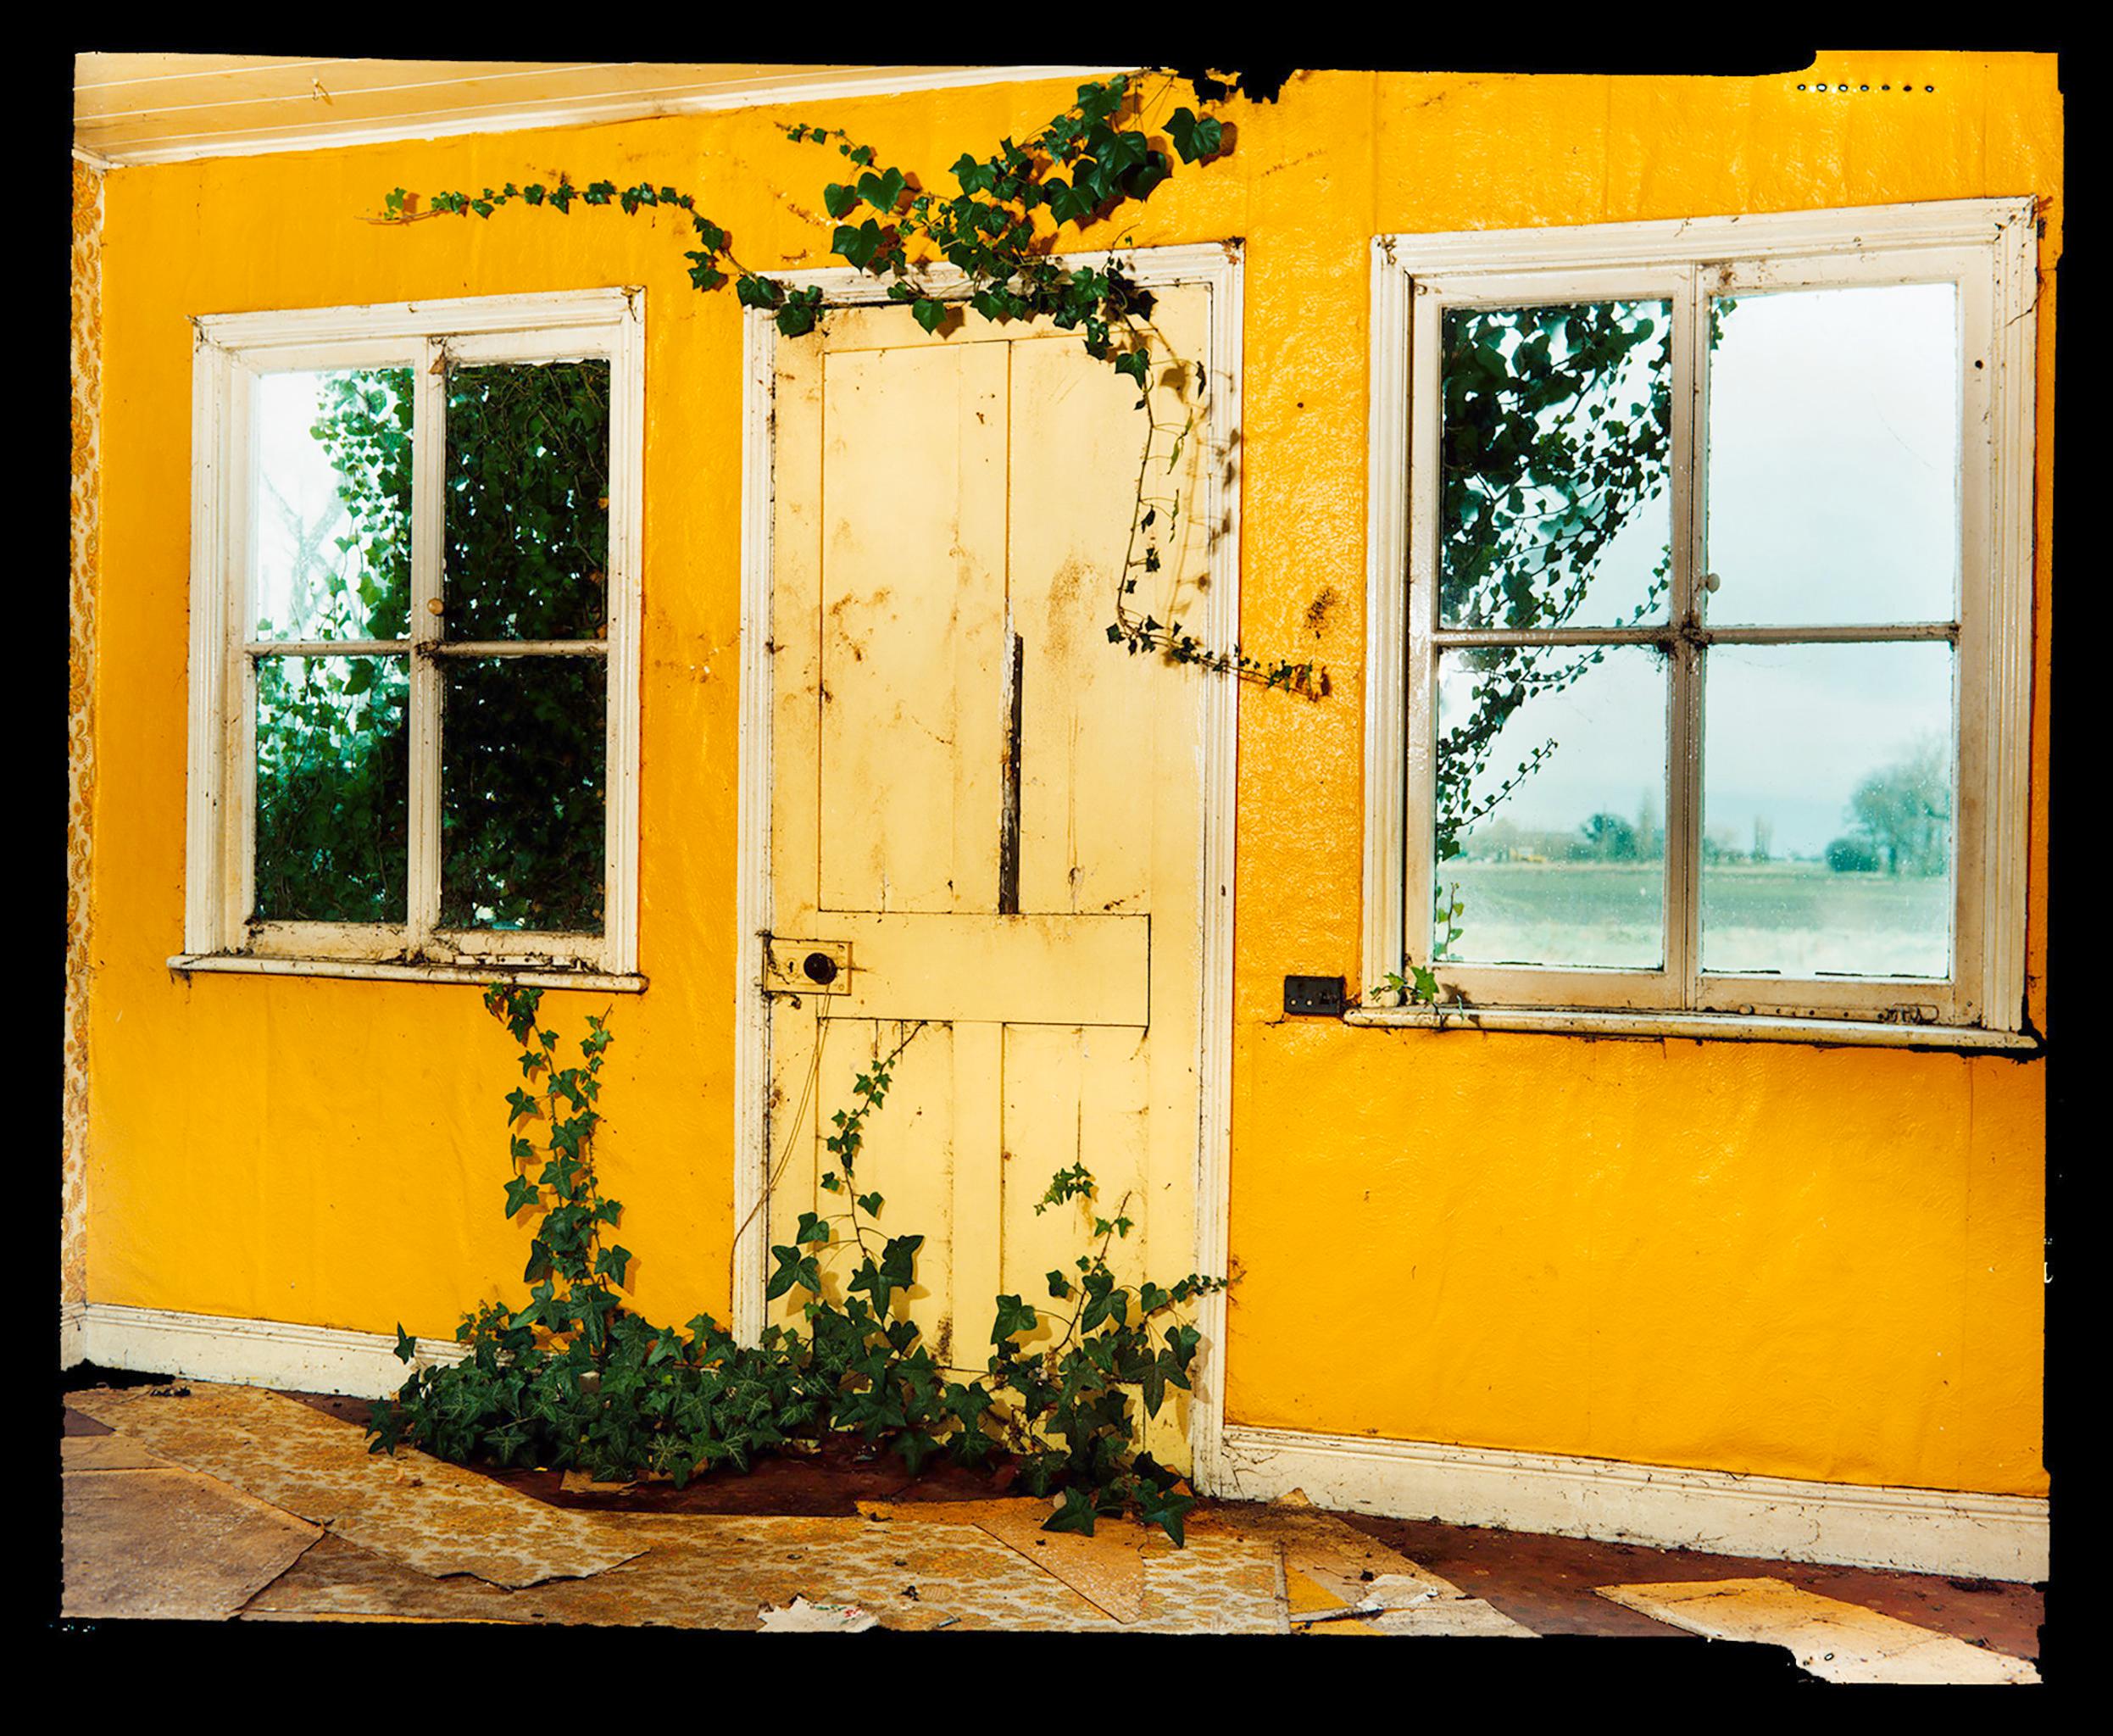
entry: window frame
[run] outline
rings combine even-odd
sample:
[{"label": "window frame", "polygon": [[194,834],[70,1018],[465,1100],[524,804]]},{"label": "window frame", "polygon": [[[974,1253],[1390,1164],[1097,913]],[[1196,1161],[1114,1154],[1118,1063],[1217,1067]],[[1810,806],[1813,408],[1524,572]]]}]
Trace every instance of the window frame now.
[{"label": "window frame", "polygon": [[[629,287],[194,317],[189,726],[184,952],[168,960],[172,969],[483,982],[499,973],[525,982],[637,990],[637,893],[641,528],[642,524],[643,288]],[[466,648],[440,651],[444,531],[446,366],[555,362],[605,359],[610,373],[609,506],[606,636],[600,651],[552,648],[542,654],[595,654],[605,661],[607,710],[603,923],[601,935],[449,930],[440,926],[441,707],[445,661]],[[250,526],[256,468],[249,435],[251,387],[265,373],[385,366],[410,368],[414,380],[410,629],[404,642],[316,642],[313,654],[400,654],[410,674],[407,916],[404,925],[253,921],[254,854],[254,682],[258,661],[301,643],[252,640]],[[521,655],[511,642],[485,654]]]},{"label": "window frame", "polygon": [[[1665,626],[1625,635],[1669,650],[1668,700],[1665,964],[1656,973],[1516,965],[1437,965],[1444,1006],[1354,1010],[1351,1021],[1551,1030],[1995,1046],[2030,1043],[2023,1031],[2025,910],[2030,761],[2037,229],[2032,199],[1975,200],[1526,231],[1377,236],[1372,244],[1363,960],[1365,985],[1432,962],[1431,910],[1437,688],[1440,338],[1445,309],[1617,299],[1667,299],[1673,305],[1672,576]],[[1691,614],[1702,578],[1709,297],[1775,290],[1934,281],[1957,285],[1961,334],[1961,546],[1957,615],[1938,636],[1956,643],[1954,973],[1944,980],[1704,975],[1699,963],[1701,646],[1829,637],[1828,629],[1711,628]]]}]

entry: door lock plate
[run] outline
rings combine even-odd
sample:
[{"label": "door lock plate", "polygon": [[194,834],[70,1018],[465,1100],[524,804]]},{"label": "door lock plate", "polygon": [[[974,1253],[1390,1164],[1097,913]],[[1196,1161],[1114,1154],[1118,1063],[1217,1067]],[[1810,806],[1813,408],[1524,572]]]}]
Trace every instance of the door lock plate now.
[{"label": "door lock plate", "polygon": [[851,965],[849,943],[807,940],[771,935],[766,938],[763,986],[765,994],[842,994],[848,992]]}]

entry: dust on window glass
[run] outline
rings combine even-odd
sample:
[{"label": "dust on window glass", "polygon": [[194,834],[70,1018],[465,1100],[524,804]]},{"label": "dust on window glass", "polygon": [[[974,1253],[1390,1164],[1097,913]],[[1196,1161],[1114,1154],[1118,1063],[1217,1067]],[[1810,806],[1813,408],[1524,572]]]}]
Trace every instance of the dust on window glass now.
[{"label": "dust on window glass", "polygon": [[443,665],[441,922],[447,927],[599,933],[603,928],[605,863],[607,670],[599,657],[542,655],[453,659]]},{"label": "dust on window glass", "polygon": [[454,641],[593,639],[606,634],[610,374],[606,359],[547,364],[461,366],[449,371],[447,398],[444,632]]},{"label": "dust on window glass", "polygon": [[1664,962],[1667,660],[1654,647],[1532,647],[1449,650],[1440,657],[1433,956],[1441,961],[1632,969],[1658,969]]},{"label": "dust on window glass", "polygon": [[1443,317],[1443,456],[1440,509],[1440,622],[1443,627],[1532,629],[1626,625],[1665,618],[1671,560],[1670,303],[1649,299],[1527,307],[1447,309]]},{"label": "dust on window glass", "polygon": [[256,671],[254,917],[264,920],[401,924],[406,918],[409,813],[408,670],[400,657],[260,657]]},{"label": "dust on window glass", "polygon": [[303,642],[398,638],[408,633],[410,604],[413,392],[409,369],[264,373],[251,384],[255,487],[252,504],[252,637]]},{"label": "dust on window glass", "polygon": [[1955,780],[1952,735],[1955,651],[1948,643],[1715,646],[1706,657],[1701,896],[1702,969],[1715,973],[1945,979],[1951,970]]}]

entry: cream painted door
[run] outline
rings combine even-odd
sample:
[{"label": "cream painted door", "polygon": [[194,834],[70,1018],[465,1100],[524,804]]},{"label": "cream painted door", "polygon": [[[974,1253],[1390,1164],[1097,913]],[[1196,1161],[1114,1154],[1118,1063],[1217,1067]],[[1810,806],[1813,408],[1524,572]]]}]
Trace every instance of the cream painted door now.
[{"label": "cream painted door", "polygon": [[[1054,1171],[1082,1161],[1096,1177],[1105,1216],[1122,1203],[1138,1227],[1117,1249],[1124,1278],[1168,1281],[1193,1269],[1199,1015],[1202,709],[1204,675],[1112,645],[1105,633],[1137,496],[1145,420],[1133,385],[1054,326],[967,325],[948,336],[927,336],[899,306],[836,311],[821,333],[776,347],[770,908],[765,976],[770,1008],[769,1241],[789,1244],[802,1212],[842,1212],[845,1196],[821,1190],[833,1113],[851,1105],[854,1077],[908,1035],[886,1104],[867,1125],[858,1185],[884,1195],[881,1229],[926,1237],[907,1306],[938,1360],[981,1373],[998,1294],[1048,1303],[1046,1276],[1085,1248],[1078,1206],[1035,1212]],[[1132,605],[1162,620],[1198,617],[1206,537],[1188,511],[1204,441],[1197,433],[1170,468],[1170,438],[1159,439],[1148,492],[1183,501],[1156,573],[1139,571]],[[1176,427],[1200,409],[1208,292],[1186,287],[1159,293],[1153,418]],[[817,953],[838,971],[818,986],[803,966]],[[768,1319],[797,1318],[798,1290],[770,1306]],[[1178,1451],[1171,1407],[1156,1446]],[[848,1255],[823,1265],[838,1296]]]}]

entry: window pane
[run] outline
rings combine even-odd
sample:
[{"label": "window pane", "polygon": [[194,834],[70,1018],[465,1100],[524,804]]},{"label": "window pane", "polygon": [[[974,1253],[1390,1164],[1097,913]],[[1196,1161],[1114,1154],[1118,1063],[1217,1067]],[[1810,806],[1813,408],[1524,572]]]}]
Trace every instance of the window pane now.
[{"label": "window pane", "polygon": [[1601,626],[1665,618],[1671,545],[1668,458],[1671,429],[1670,303],[1644,300],[1526,308],[1447,310],[1443,322],[1443,411],[1441,518],[1441,623],[1450,627],[1554,628],[1566,624]]},{"label": "window pane", "polygon": [[605,866],[606,670],[597,656],[529,656],[447,663],[443,714],[441,921],[445,926],[597,933],[602,930]]},{"label": "window pane", "polygon": [[447,417],[446,637],[457,641],[596,638],[604,635],[608,526],[609,371],[606,359],[554,364],[458,368],[449,375]]},{"label": "window pane", "polygon": [[403,923],[406,917],[409,762],[407,726],[408,670],[401,659],[369,657],[264,657],[257,666],[254,915],[259,920]]},{"label": "window pane", "polygon": [[1954,651],[1947,643],[1715,648],[1705,654],[1704,842],[1701,881],[1702,968],[1710,972],[1947,978],[1949,973],[1955,771],[1952,748]]},{"label": "window pane", "polygon": [[257,638],[297,640],[383,639],[405,637],[409,611],[413,398],[410,370],[384,370],[265,374],[253,382],[252,407],[257,486],[254,503],[253,624]]},{"label": "window pane", "polygon": [[1665,659],[1654,648],[1537,648],[1450,652],[1441,656],[1437,791],[1437,899],[1433,954],[1451,961],[1651,969],[1663,965],[1664,843],[1667,701]]},{"label": "window pane", "polygon": [[1709,397],[1707,569],[1719,581],[1705,606],[1714,624],[1852,624],[1954,619],[1960,549],[1960,356],[1955,287],[1943,284],[1764,294],[1719,301]]}]

